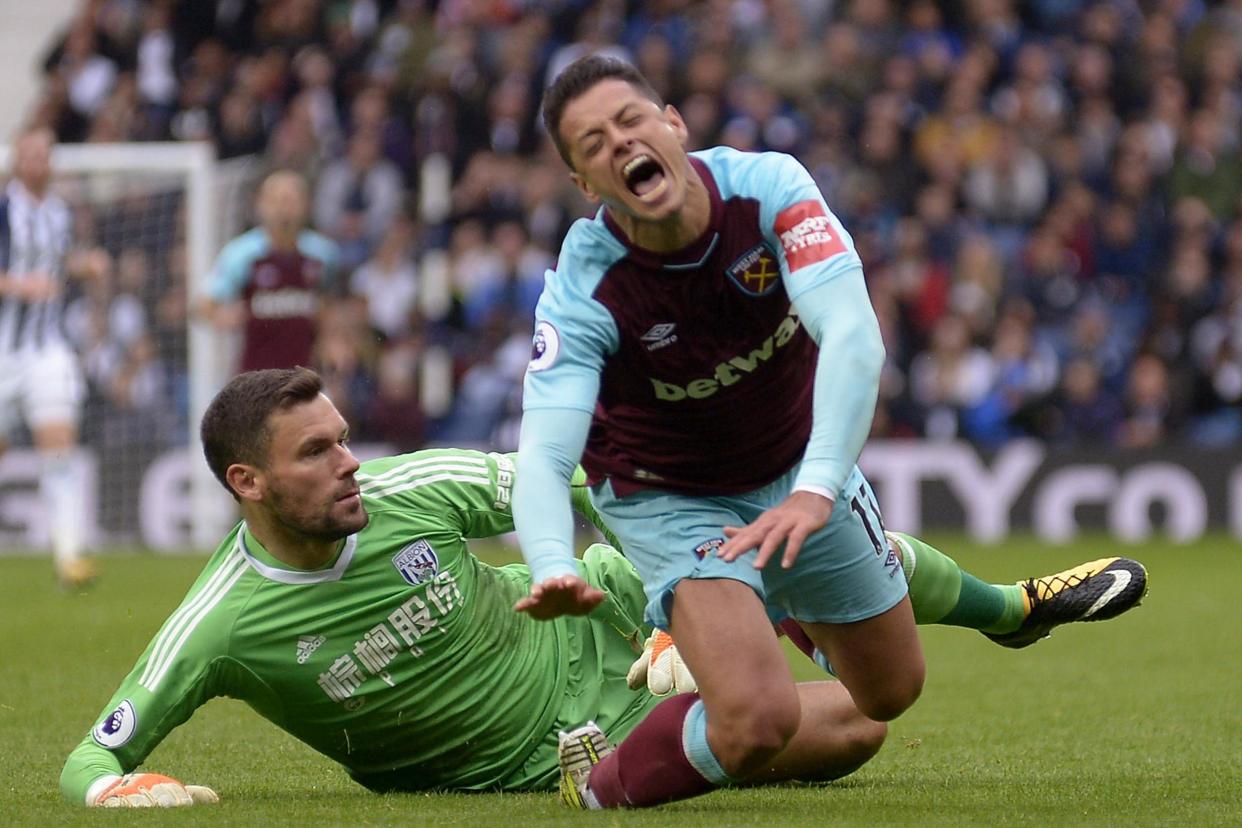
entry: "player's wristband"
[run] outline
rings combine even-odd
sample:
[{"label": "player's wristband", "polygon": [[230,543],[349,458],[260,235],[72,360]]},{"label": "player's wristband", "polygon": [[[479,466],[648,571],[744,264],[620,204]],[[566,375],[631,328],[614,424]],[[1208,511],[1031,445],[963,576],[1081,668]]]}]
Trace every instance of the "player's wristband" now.
[{"label": "player's wristband", "polygon": [[85,797],[85,804],[88,806],[93,806],[96,800],[102,792],[123,778],[119,775],[113,774],[109,774],[99,778],[90,784],[86,792]]},{"label": "player's wristband", "polygon": [[827,499],[831,502],[835,503],[837,496],[826,487],[813,484],[799,484],[794,487],[792,491],[803,491],[818,495]]}]

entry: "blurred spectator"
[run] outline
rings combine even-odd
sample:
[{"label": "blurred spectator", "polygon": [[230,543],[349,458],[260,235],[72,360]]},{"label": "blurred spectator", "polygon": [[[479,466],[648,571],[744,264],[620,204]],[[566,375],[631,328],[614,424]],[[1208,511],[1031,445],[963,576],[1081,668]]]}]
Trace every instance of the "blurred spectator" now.
[{"label": "blurred spectator", "polygon": [[[467,219],[457,224],[452,231],[449,250],[452,286],[459,305],[465,307],[475,302],[475,295],[491,288],[502,280],[504,265],[498,253],[489,243],[486,225],[479,219]],[[466,328],[463,316],[461,328]]]},{"label": "blurred spectator", "polygon": [[175,40],[172,30],[172,3],[167,0],[159,0],[152,3],[150,10],[141,21],[141,31],[136,48],[135,84],[140,103],[139,107],[146,122],[141,137],[151,139],[166,137],[178,96],[179,86],[176,70]]},{"label": "blurred spectator", "polygon": [[990,330],[996,316],[998,304],[1004,288],[1004,264],[999,253],[989,239],[981,233],[973,233],[964,238],[953,261],[954,269],[953,281],[950,293],[950,309],[966,322],[972,335],[979,338]]},{"label": "blurred spectator", "polygon": [[416,341],[408,341],[384,350],[379,358],[376,377],[376,390],[363,415],[361,434],[366,439],[385,443],[402,452],[415,450],[424,444],[426,437],[426,425],[418,394],[419,362],[422,352]]},{"label": "blurred spectator", "polygon": [[921,351],[927,345],[932,329],[948,309],[951,280],[947,266],[929,257],[926,230],[917,219],[907,218],[897,224],[895,257],[884,265],[884,270],[892,285],[904,328],[912,334],[912,346]]},{"label": "blurred spectator", "polygon": [[943,170],[955,171],[980,164],[992,154],[993,146],[998,137],[996,122],[981,109],[981,81],[967,75],[958,74],[951,78],[945,91],[940,109],[930,114],[916,129],[914,153],[922,165],[933,177],[946,183],[955,183]]},{"label": "blurred spectator", "polygon": [[361,90],[350,103],[348,128],[352,132],[370,132],[379,136],[384,157],[395,164],[407,178],[413,171],[413,147],[411,135],[406,119],[398,116],[393,112],[386,91],[379,85],[369,85]]},{"label": "blurred spectator", "polygon": [[1097,228],[1093,252],[1096,279],[1109,299],[1120,306],[1141,308],[1145,303],[1145,293],[1156,263],[1157,246],[1154,240],[1140,233],[1138,217],[1133,207],[1123,202],[1113,201],[1103,206],[1097,217]]},{"label": "blurred spectator", "polygon": [[969,329],[960,317],[947,315],[939,320],[933,330],[929,349],[915,357],[911,366],[910,380],[913,399],[927,412],[926,436],[942,439],[958,436],[960,431],[959,415],[962,410],[979,405],[988,393],[994,367],[993,362],[987,351],[971,342]]},{"label": "blurred spectator", "polygon": [[997,447],[1011,439],[1033,433],[1037,428],[1030,420],[1036,408],[1053,389],[1058,377],[1057,355],[1050,346],[1035,339],[1031,325],[1031,315],[1027,309],[1016,305],[997,322],[991,351],[992,373],[990,385],[984,397],[964,411],[962,419],[964,436],[984,446]]},{"label": "blurred spectator", "polygon": [[308,176],[316,174],[324,162],[327,151],[320,144],[315,128],[313,107],[309,98],[302,95],[294,97],[270,134],[266,152],[267,160],[272,166],[299,171]]},{"label": "blurred spectator", "polygon": [[100,52],[99,37],[89,18],[81,17],[73,26],[64,40],[47,59],[45,66],[54,88],[62,89],[68,105],[56,127],[61,140],[82,140],[89,131],[92,117],[99,112],[116,81],[117,67],[115,62]]},{"label": "blurred spectator", "polygon": [[396,216],[402,205],[403,185],[400,170],[383,156],[380,135],[373,130],[357,131],[349,138],[347,154],[324,169],[315,192],[314,203],[314,222],[317,228],[337,240],[341,248],[341,267],[348,272],[368,258],[375,244]]},{"label": "blurred spectator", "polygon": [[494,265],[498,268],[464,298],[465,322],[470,329],[478,329],[496,320],[504,320],[521,328],[533,331],[535,306],[543,287],[544,273],[555,264],[553,254],[530,243],[526,229],[520,220],[511,218],[499,222],[492,231],[490,247],[496,254]]},{"label": "blurred spectator", "polygon": [[139,536],[138,502],[129,493],[137,491],[144,468],[164,449],[176,444],[181,436],[174,431],[178,420],[166,404],[169,390],[166,386],[167,373],[152,338],[142,334],[124,346],[106,384],[102,387],[103,407],[98,444],[100,455],[99,493],[103,502],[101,512],[111,522],[103,527],[115,536],[136,540]]},{"label": "blurred spectator", "polygon": [[361,302],[348,301],[335,303],[324,307],[310,365],[319,372],[324,382],[324,393],[335,401],[339,401],[338,409],[352,428],[358,428],[363,421],[369,401],[374,395],[375,384],[371,369],[375,362],[376,342],[366,322],[366,308]]},{"label": "blurred spectator", "polygon": [[1051,139],[1064,125],[1066,112],[1070,104],[1067,94],[1056,73],[1055,57],[1046,44],[1036,41],[1029,41],[1022,44],[1015,57],[1013,75],[1009,83],[1003,85],[992,94],[989,108],[1003,122],[1017,129],[1029,145],[1046,150]]},{"label": "blurred spectator", "polygon": [[401,340],[411,333],[419,296],[418,273],[413,260],[416,229],[408,219],[397,219],[392,223],[383,237],[373,257],[355,270],[350,280],[350,292],[366,301],[369,325],[389,340]]},{"label": "blurred spectator", "polygon": [[1225,276],[1221,300],[1211,312],[1194,325],[1191,340],[1191,352],[1199,372],[1195,390],[1194,407],[1197,419],[1192,436],[1200,443],[1215,446],[1230,446],[1242,441],[1242,257],[1242,221],[1237,221],[1231,230],[1229,239],[1232,266]]},{"label": "blurred spectator", "polygon": [[1095,362],[1085,357],[1074,357],[1067,363],[1053,408],[1045,414],[1049,417],[1041,423],[1040,434],[1058,443],[1080,446],[1110,445],[1116,437],[1123,415],[1122,403],[1105,387]]},{"label": "blurred spectator", "polygon": [[1184,142],[1176,157],[1170,172],[1170,195],[1175,203],[1187,198],[1196,198],[1204,203],[1218,222],[1227,222],[1233,218],[1237,210],[1239,197],[1242,193],[1242,158],[1236,145],[1228,146],[1215,113],[1200,108],[1191,115],[1184,134]]},{"label": "blurred spectator", "polygon": [[[520,419],[520,382],[530,357],[530,336],[529,331],[504,337],[486,359],[473,365],[464,375],[447,427],[441,436],[444,442],[464,446],[487,446],[501,450],[516,450],[516,434],[511,422],[506,427],[506,420]],[[503,430],[509,435],[501,440],[498,433]]]},{"label": "blurred spectator", "polygon": [[544,82],[545,87],[553,81],[564,68],[579,58],[592,54],[598,54],[634,62],[628,49],[618,43],[624,21],[624,4],[618,0],[600,0],[587,5],[576,26],[576,36],[574,40],[557,48],[548,59]]},{"label": "blurred spectator", "polygon": [[1061,344],[1060,359],[1067,363],[1076,359],[1085,359],[1093,365],[1109,391],[1119,394],[1124,386],[1126,370],[1137,344],[1125,328],[1114,325],[1107,305],[1097,300],[1083,302],[1077,307],[1069,324],[1068,340]]},{"label": "blurred spectator", "polygon": [[1011,292],[1026,301],[1034,310],[1037,334],[1058,347],[1063,344],[1067,326],[1073,310],[1081,298],[1080,268],[1078,261],[1049,227],[1044,226],[1035,229],[1030,236],[1022,256],[1020,268],[1014,275],[1010,288]]},{"label": "blurred spectator", "polygon": [[1119,444],[1124,447],[1150,448],[1161,445],[1178,423],[1168,369],[1160,358],[1152,354],[1146,353],[1139,355],[1133,363],[1129,374],[1124,402],[1125,414],[1118,437]]},{"label": "blurred spectator", "polygon": [[312,45],[303,48],[294,57],[293,68],[301,96],[304,100],[317,142],[327,153],[335,155],[340,150],[342,142],[342,131],[338,115],[338,104],[333,87],[335,68],[330,58],[322,48]]},{"label": "blurred spectator", "polygon": [[257,102],[244,90],[237,88],[225,95],[219,106],[217,151],[220,158],[224,159],[259,153],[265,148],[267,141],[267,131],[264,127]]},{"label": "blurred spectator", "polygon": [[821,82],[823,71],[823,54],[814,41],[814,30],[808,25],[806,6],[792,0],[780,0],[771,5],[771,17],[769,31],[749,49],[748,65],[752,73],[787,99],[797,101],[806,101],[812,98]]},{"label": "blurred spectator", "polygon": [[995,225],[1028,225],[1038,217],[1047,203],[1048,191],[1048,177],[1046,165],[1042,158],[1027,146],[1017,128],[1012,126],[999,129],[993,142],[980,162],[971,168],[965,182],[966,202],[986,220]]}]

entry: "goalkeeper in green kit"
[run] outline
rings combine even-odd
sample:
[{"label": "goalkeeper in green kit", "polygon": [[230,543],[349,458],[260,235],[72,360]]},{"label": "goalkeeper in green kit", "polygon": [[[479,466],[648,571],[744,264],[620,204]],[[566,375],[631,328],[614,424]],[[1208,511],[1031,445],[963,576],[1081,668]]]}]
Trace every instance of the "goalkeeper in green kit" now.
[{"label": "goalkeeper in green kit", "polygon": [[[241,373],[218,394],[202,420],[202,438],[210,468],[241,505],[243,521],[225,538],[177,610],[170,616],[63,767],[61,790],[73,802],[106,806],[175,806],[215,802],[214,791],[153,772],[133,773],[165,736],[213,696],[235,697],[299,740],[343,765],[357,782],[373,790],[550,790],[558,783],[558,733],[593,720],[615,743],[662,701],[641,685],[632,690],[626,678],[650,631],[641,620],[646,601],[641,582],[628,562],[608,545],[595,544],[579,560],[579,575],[604,597],[591,613],[542,623],[512,609],[531,589],[526,566],[489,567],[469,553],[465,540],[510,532],[514,461],[507,455],[455,450],[430,450],[359,464],[347,447],[347,427],[313,372],[302,368]],[[863,717],[838,681],[800,683],[799,689],[815,720],[756,781],[835,778],[855,770],[880,748],[886,727]],[[1047,632],[1021,586],[995,587],[951,567],[960,592],[994,590],[991,614],[971,615],[937,598],[955,623],[1012,635],[1030,627],[1030,641]],[[920,566],[943,582],[949,576],[931,548],[919,545]],[[580,486],[572,490],[576,508],[605,532]]]}]

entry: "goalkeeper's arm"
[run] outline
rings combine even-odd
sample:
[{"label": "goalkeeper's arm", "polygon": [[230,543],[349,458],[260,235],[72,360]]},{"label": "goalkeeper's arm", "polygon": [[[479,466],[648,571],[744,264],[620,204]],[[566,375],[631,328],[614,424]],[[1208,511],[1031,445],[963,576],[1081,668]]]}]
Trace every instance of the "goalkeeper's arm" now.
[{"label": "goalkeeper's arm", "polygon": [[[590,501],[586,471],[578,464],[572,474],[570,484],[571,505],[574,511],[588,520],[603,536],[606,542],[615,549],[623,552],[620,542],[607,526],[594,508]],[[510,452],[505,455],[516,465],[518,457],[517,452]]]},{"label": "goalkeeper's arm", "polygon": [[586,482],[587,476],[585,470],[580,466],[576,466],[570,482],[571,501],[574,510],[591,522],[601,533],[608,544],[619,551],[624,552],[619,540],[604,523],[602,519],[591,504],[589,497],[589,488]]},{"label": "goalkeeper's arm", "polygon": [[62,792],[68,799],[91,806],[114,807],[173,807],[197,804],[210,804],[219,800],[214,791],[204,786],[188,785],[170,777],[154,773],[137,773],[123,774],[123,768],[112,753],[97,746],[89,736],[70,755],[62,771],[60,782]]},{"label": "goalkeeper's arm", "polygon": [[[189,719],[195,710],[211,698],[224,695],[247,701],[259,700],[265,708],[276,709],[277,701],[256,681],[248,681],[245,667],[227,656],[226,638],[232,625],[203,623],[162,662],[160,681],[142,680],[150,659],[166,630],[156,636],[89,729],[67,758],[60,779],[60,789],[67,800],[90,806],[105,804],[114,807],[175,806],[215,800],[214,794],[194,790],[174,779],[153,773],[138,773],[150,754],[170,732]],[[201,577],[209,578],[211,568]]]}]

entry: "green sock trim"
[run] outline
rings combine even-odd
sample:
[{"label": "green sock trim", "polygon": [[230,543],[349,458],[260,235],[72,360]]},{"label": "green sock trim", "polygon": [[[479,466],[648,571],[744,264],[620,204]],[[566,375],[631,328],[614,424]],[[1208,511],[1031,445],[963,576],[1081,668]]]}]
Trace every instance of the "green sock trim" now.
[{"label": "green sock trim", "polygon": [[912,564],[914,572],[908,573],[909,583],[909,592],[916,622],[920,624],[938,623],[958,605],[962,574],[954,562],[930,546],[911,536],[900,533],[891,533],[901,549],[904,569],[907,563]]},{"label": "green sock trim", "polygon": [[962,584],[958,605],[939,622],[943,624],[966,627],[991,632],[996,632],[992,628],[1000,619],[1006,608],[1005,596],[1000,588],[982,581],[968,573],[961,573]]},{"label": "green sock trim", "polygon": [[1015,585],[995,585],[987,583],[962,570],[954,560],[917,538],[899,533],[892,533],[902,548],[903,559],[907,550],[912,550],[915,563],[913,573],[909,580],[909,589],[916,622],[920,624],[940,624],[965,627],[991,633],[1012,632],[1020,625],[1025,615],[1020,588]]},{"label": "green sock trim", "polygon": [[1019,628],[1026,617],[1026,607],[1022,587],[1016,584],[991,585],[1003,593],[1005,600],[1005,608],[1000,617],[994,624],[982,631],[989,633],[1000,634],[1014,632]]},{"label": "green sock trim", "polygon": [[911,581],[916,568],[917,560],[916,552],[909,543],[909,539],[896,533],[886,532],[886,539],[890,541],[892,545],[897,547],[903,571],[903,575],[908,585]]}]

